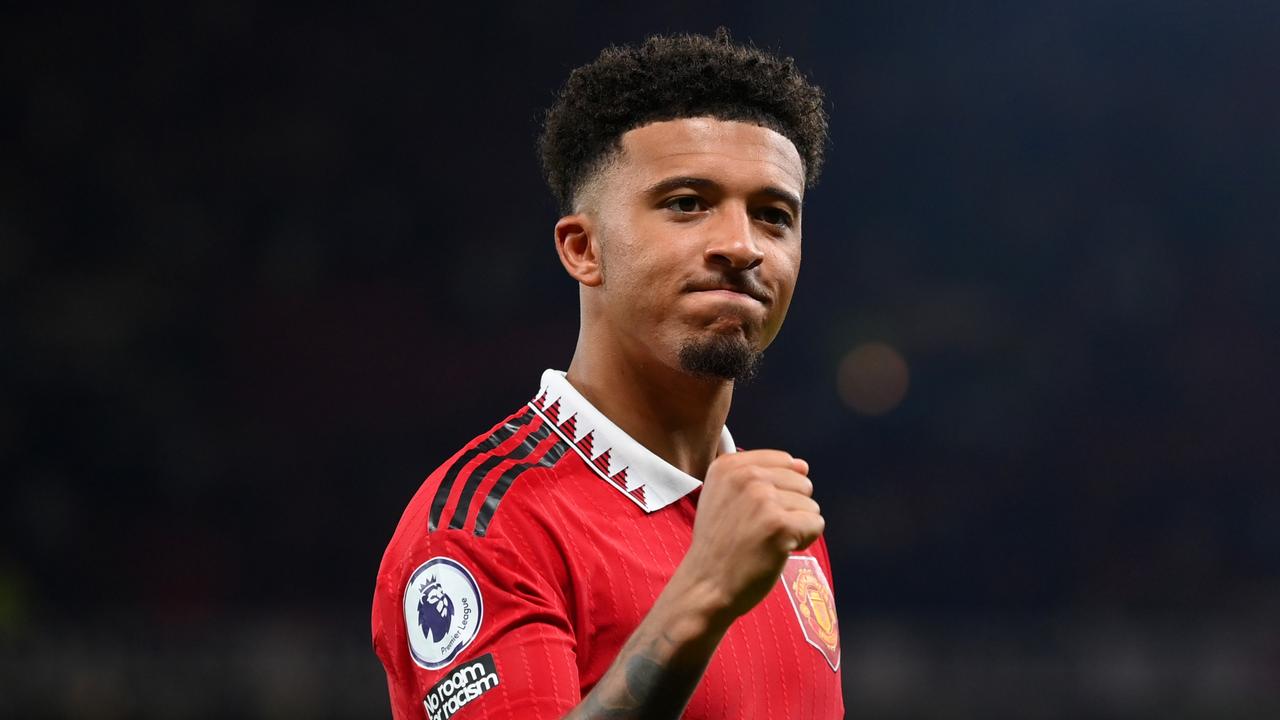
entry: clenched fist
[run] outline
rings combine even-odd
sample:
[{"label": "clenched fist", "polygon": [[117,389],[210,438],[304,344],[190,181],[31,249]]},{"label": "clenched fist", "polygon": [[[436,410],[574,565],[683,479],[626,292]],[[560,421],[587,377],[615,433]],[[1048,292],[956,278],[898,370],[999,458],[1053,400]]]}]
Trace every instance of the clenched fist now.
[{"label": "clenched fist", "polygon": [[724,619],[729,621],[747,612],[766,596],[778,578],[789,553],[806,548],[818,538],[826,525],[817,503],[812,498],[813,485],[808,476],[808,463],[779,450],[755,450],[721,455],[709,467],[698,504],[691,546],[677,572],[686,574],[701,587],[711,589],[720,597]]}]

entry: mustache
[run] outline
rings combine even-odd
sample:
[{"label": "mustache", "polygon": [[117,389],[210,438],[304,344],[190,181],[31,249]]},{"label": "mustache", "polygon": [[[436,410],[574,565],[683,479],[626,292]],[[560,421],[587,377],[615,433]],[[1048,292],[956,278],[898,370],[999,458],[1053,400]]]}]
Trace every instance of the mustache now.
[{"label": "mustache", "polygon": [[765,304],[771,303],[773,298],[768,289],[754,275],[739,274],[733,275],[710,276],[692,281],[686,285],[686,291],[692,292],[714,290],[728,290],[745,294]]}]

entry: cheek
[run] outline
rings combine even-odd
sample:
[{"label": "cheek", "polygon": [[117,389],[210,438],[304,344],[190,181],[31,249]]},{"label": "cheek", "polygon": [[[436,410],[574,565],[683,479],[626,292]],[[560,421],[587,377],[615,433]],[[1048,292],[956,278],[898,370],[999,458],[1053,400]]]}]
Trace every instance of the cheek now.
[{"label": "cheek", "polygon": [[627,233],[613,233],[601,244],[601,268],[609,309],[614,315],[632,315],[642,311],[653,302],[651,288],[654,281],[652,262],[647,256],[644,248],[635,237]]},{"label": "cheek", "polygon": [[777,259],[778,277],[778,285],[780,296],[789,299],[793,292],[798,278],[801,256],[798,246],[793,250],[784,251],[780,253]]},{"label": "cheek", "polygon": [[648,305],[663,302],[664,291],[680,278],[681,263],[673,251],[678,247],[678,238],[652,231],[643,226],[643,220],[635,220],[624,230],[609,233],[602,244],[603,271],[607,283],[612,283],[618,291],[631,295],[631,304]]},{"label": "cheek", "polygon": [[800,255],[798,250],[793,253],[787,253],[778,258],[775,267],[779,270],[775,280],[776,296],[776,301],[773,312],[768,324],[775,334],[780,327],[787,312],[795,289],[798,277],[800,264]]}]

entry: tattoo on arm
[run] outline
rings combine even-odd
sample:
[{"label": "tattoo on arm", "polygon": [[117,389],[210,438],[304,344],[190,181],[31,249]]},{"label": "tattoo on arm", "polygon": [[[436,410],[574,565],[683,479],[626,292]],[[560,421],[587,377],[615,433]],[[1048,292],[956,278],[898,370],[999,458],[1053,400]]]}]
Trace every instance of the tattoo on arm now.
[{"label": "tattoo on arm", "polygon": [[650,640],[635,639],[625,647],[615,662],[592,691],[568,717],[574,720],[602,719],[617,720],[678,718],[686,706],[706,667],[706,661],[692,663],[685,667],[675,667],[671,661],[675,644],[668,635],[662,633]]}]

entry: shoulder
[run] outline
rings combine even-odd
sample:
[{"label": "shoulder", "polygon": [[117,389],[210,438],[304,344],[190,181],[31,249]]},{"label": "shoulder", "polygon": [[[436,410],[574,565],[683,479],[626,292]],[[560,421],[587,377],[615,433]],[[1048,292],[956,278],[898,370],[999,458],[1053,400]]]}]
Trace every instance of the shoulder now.
[{"label": "shoulder", "polygon": [[527,531],[532,520],[530,513],[563,493],[555,492],[570,447],[534,406],[524,405],[484,432],[473,438],[428,475],[408,504],[386,549],[380,577],[433,544],[465,545],[480,553],[491,547],[497,553],[514,534],[523,546],[533,540]]},{"label": "shoulder", "polygon": [[534,498],[558,495],[548,491],[557,484],[557,466],[567,453],[567,444],[532,406],[525,405],[471,440],[430,473],[408,504],[382,557],[377,577],[374,602],[374,643],[393,628],[401,628],[400,606],[415,577],[424,573],[458,578],[461,587],[469,584],[488,598],[532,593],[561,604],[569,573],[556,549],[556,537],[536,516]]}]

